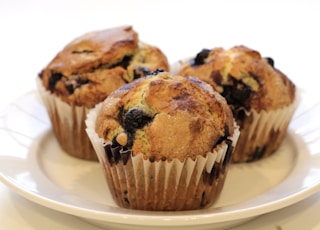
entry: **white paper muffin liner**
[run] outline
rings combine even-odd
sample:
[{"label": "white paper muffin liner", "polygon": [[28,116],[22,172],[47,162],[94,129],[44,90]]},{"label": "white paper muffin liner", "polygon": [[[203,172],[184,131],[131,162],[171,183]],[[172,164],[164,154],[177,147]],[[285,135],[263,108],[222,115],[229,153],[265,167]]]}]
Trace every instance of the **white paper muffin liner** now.
[{"label": "white paper muffin liner", "polygon": [[37,88],[43,102],[46,108],[52,124],[53,131],[62,149],[68,154],[81,159],[97,161],[97,156],[93,148],[85,130],[85,121],[87,113],[89,109],[85,107],[70,105],[60,99],[46,90],[39,78],[37,78],[36,81]]},{"label": "white paper muffin liner", "polygon": [[271,155],[276,151],[282,142],[286,134],[289,124],[296,109],[299,103],[299,96],[297,92],[296,98],[292,104],[287,106],[280,109],[267,111],[264,110],[260,112],[253,110],[248,114],[246,114],[244,119],[240,128],[241,133],[239,138],[238,143],[234,151],[232,158],[232,162],[236,163],[245,162],[252,162]]},{"label": "white paper muffin liner", "polygon": [[137,154],[133,157],[130,152],[128,157],[124,153],[124,159],[117,162],[110,163],[107,153],[111,143],[104,143],[103,139],[99,137],[95,130],[95,123],[101,103],[89,112],[86,121],[87,128],[86,130],[105,172],[106,179],[114,199],[120,207],[147,210],[159,210],[163,211],[170,210],[189,210],[207,207],[216,201],[222,189],[226,177],[231,155],[239,137],[239,131],[237,126],[233,136],[228,138],[230,148],[225,140],[215,148],[212,152],[208,152],[205,157],[199,156],[194,160],[188,158],[182,162],[176,159],[171,161],[165,160],[152,162],[148,159],[144,159],[143,154]]}]

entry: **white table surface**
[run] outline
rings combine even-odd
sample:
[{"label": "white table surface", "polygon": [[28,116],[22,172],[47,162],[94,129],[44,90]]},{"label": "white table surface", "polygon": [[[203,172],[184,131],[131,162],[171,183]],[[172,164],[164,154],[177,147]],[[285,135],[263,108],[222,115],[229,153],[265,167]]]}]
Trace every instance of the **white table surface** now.
[{"label": "white table surface", "polygon": [[[22,94],[36,88],[34,79],[39,72],[65,44],[75,37],[89,31],[125,24],[131,24],[140,33],[140,39],[161,48],[167,55],[170,62],[197,52],[203,48],[209,48],[220,46],[228,48],[234,45],[246,45],[259,51],[265,56],[270,56],[275,60],[276,66],[284,72],[299,86],[316,93],[320,76],[318,69],[319,64],[320,42],[319,28],[320,24],[320,1],[314,0],[288,1],[209,1],[199,0],[195,1],[181,0],[127,1],[123,0],[111,1],[99,1],[95,0],[85,1],[31,1],[5,0],[0,2],[0,65],[1,71],[0,96],[0,111],[4,110],[9,103]],[[50,230],[99,229],[82,221],[76,217],[61,213],[36,204],[21,197],[0,182],[0,229]],[[234,230],[254,229],[271,230],[283,230],[320,229],[320,193],[318,192],[305,200],[277,211],[258,217]]]}]

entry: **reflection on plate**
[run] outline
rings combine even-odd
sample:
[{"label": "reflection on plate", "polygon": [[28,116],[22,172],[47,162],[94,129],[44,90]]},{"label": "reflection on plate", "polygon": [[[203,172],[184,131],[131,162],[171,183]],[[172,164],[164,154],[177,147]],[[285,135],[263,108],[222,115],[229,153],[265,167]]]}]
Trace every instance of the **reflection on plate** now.
[{"label": "reflection on plate", "polygon": [[166,228],[185,229],[207,229],[228,227],[241,223],[259,215],[273,211],[297,202],[311,195],[320,189],[320,120],[315,118],[320,111],[320,103],[308,97],[308,93],[302,93],[302,102],[291,124],[286,138],[277,153],[270,157],[254,163],[232,165],[230,169],[222,195],[216,204],[208,209],[180,212],[156,212],[120,209],[114,202],[111,197],[99,164],[76,159],[65,154],[60,148],[51,131],[50,123],[45,110],[36,92],[32,91],[17,99],[0,116],[0,136],[2,145],[0,155],[0,177],[3,182],[24,197],[46,207],[83,218],[92,223],[113,229],[162,229]]}]

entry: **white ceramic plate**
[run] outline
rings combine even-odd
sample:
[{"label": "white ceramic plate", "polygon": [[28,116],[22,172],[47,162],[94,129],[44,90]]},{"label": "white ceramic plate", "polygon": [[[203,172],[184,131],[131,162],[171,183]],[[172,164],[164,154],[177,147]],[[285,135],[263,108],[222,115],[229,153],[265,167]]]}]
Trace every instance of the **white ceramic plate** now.
[{"label": "white ceramic plate", "polygon": [[55,210],[74,215],[92,223],[111,229],[162,229],[167,228],[184,229],[206,229],[230,227],[248,220],[259,215],[276,210],[297,202],[320,190],[320,119],[316,118],[320,111],[320,105],[319,101],[303,91],[300,106],[291,123],[287,136],[279,150],[271,157],[254,163],[231,165],[222,195],[216,204],[208,209],[180,212],[156,212],[120,209],[113,201],[111,197],[99,164],[76,159],[65,154],[58,145],[51,131],[50,123],[45,110],[36,92],[32,91],[15,100],[0,116],[0,138],[1,142],[0,161],[0,177],[2,181],[22,196],[39,204]]}]

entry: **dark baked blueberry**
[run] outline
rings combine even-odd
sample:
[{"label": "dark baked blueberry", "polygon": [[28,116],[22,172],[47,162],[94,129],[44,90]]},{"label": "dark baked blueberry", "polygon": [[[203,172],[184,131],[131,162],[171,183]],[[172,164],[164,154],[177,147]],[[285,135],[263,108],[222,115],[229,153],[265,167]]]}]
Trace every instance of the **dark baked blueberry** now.
[{"label": "dark baked blueberry", "polygon": [[71,94],[74,92],[75,87],[72,85],[71,84],[67,84],[66,87],[66,88],[70,95]]},{"label": "dark baked blueberry", "polygon": [[127,136],[128,136],[127,143],[125,147],[129,147],[128,148],[132,146],[133,145],[134,137],[135,132],[126,132]]},{"label": "dark baked blueberry", "polygon": [[272,66],[273,68],[274,66],[274,60],[270,57],[265,57],[266,61],[267,59],[268,64]]},{"label": "dark baked blueberry", "polygon": [[51,71],[51,75],[48,81],[49,90],[52,92],[53,92],[56,84],[63,76],[62,74],[57,72]]},{"label": "dark baked blueberry", "polygon": [[141,66],[134,68],[134,79],[137,79],[143,77],[156,75],[161,72],[164,72],[164,70],[160,68],[159,68],[153,71],[149,71],[151,70],[145,67],[139,67]]},{"label": "dark baked blueberry", "polygon": [[220,71],[215,71],[213,72],[212,72],[210,77],[213,81],[219,85],[223,84],[222,83],[222,79],[223,79],[221,74]]},{"label": "dark baked blueberry", "polygon": [[[127,143],[125,147],[129,148],[132,147],[136,130],[142,128],[147,124],[153,120],[153,117],[148,114],[146,114],[143,110],[136,108],[125,111],[123,107],[121,107],[117,116],[117,120],[122,127],[123,127],[128,138]],[[116,139],[115,142],[116,144]]]},{"label": "dark baked blueberry", "polygon": [[123,67],[121,68],[127,69],[127,68],[129,65],[132,59],[132,56],[124,56],[122,60],[120,62],[116,63],[109,67],[110,69],[113,68],[117,67],[118,66]]},{"label": "dark baked blueberry", "polygon": [[69,78],[66,82],[66,87],[69,93],[71,94],[75,91],[74,90],[89,82],[89,80],[85,78],[83,78],[80,76],[73,76]]},{"label": "dark baked blueberry", "polygon": [[196,56],[192,64],[193,66],[200,65],[204,64],[205,63],[205,59],[207,58],[210,53],[211,50],[209,49],[202,49]]},{"label": "dark baked blueberry", "polygon": [[143,110],[133,108],[135,109],[130,109],[130,110],[126,112],[124,119],[124,128],[131,133],[135,131],[136,129],[140,129],[141,128],[147,124],[152,121],[153,117],[152,117],[144,112]]},{"label": "dark baked blueberry", "polygon": [[232,96],[233,94],[233,99],[238,101],[243,102],[249,98],[252,92],[251,88],[248,86],[244,84],[239,87],[235,88],[235,91],[234,89]]},{"label": "dark baked blueberry", "polygon": [[233,81],[235,82],[231,85],[223,85],[223,90],[222,94],[226,99],[228,103],[228,104],[236,106],[234,107],[236,108],[241,107],[241,106],[246,108],[247,104],[247,101],[250,97],[252,92],[251,88],[240,81]]},{"label": "dark baked blueberry", "polygon": [[245,116],[245,108],[241,107],[240,107],[236,109],[233,109],[233,114],[236,120],[243,120]]},{"label": "dark baked blueberry", "polygon": [[133,72],[134,76],[134,79],[137,79],[145,76],[149,74],[150,72],[149,68],[138,66],[139,67],[135,67]]},{"label": "dark baked blueberry", "polygon": [[125,56],[119,64],[119,65],[125,69],[128,67],[132,59],[132,56]]},{"label": "dark baked blueberry", "polygon": [[151,71],[147,74],[150,75],[157,75],[159,73],[164,72],[164,70],[160,68],[155,69],[157,70]]}]

